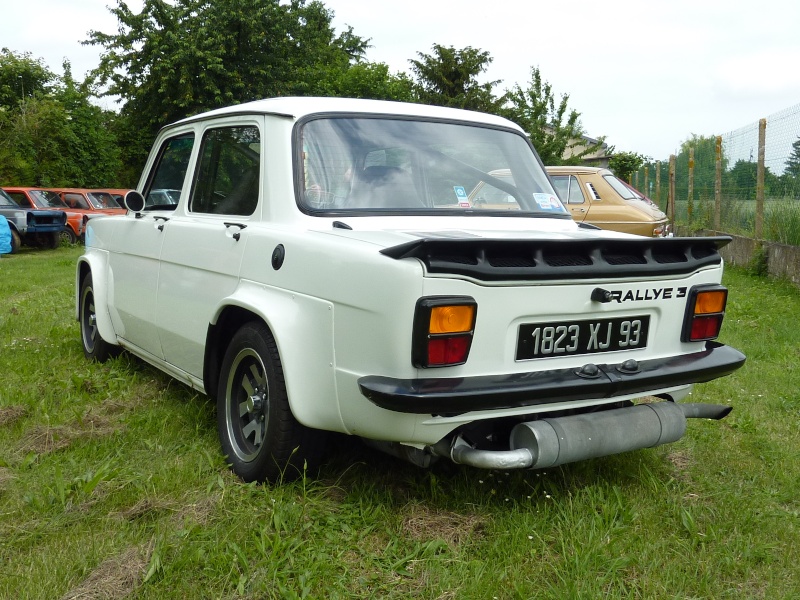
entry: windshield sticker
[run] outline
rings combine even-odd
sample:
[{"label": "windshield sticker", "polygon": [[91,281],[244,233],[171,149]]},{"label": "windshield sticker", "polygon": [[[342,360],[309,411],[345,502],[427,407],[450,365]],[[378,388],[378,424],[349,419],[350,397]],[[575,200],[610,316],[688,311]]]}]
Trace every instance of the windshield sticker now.
[{"label": "windshield sticker", "polygon": [[535,201],[542,210],[551,210],[564,211],[563,205],[560,202],[554,195],[543,193],[534,193],[533,195]]},{"label": "windshield sticker", "polygon": [[469,207],[471,206],[469,202],[465,187],[461,186],[453,186],[456,197],[458,204],[462,207]]}]

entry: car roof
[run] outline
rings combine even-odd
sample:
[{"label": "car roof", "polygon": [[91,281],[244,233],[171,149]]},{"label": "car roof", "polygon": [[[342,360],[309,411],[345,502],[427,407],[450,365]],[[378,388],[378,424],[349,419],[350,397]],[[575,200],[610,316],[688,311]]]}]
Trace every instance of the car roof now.
[{"label": "car roof", "polygon": [[545,169],[550,174],[613,174],[609,169],[598,167],[593,167],[578,165],[561,165],[557,166],[546,166]]},{"label": "car roof", "polygon": [[181,124],[218,117],[242,114],[261,114],[282,116],[296,120],[316,114],[347,113],[422,117],[473,122],[513,128],[522,131],[520,127],[508,120],[497,116],[473,111],[420,104],[378,100],[326,97],[279,97],[259,100],[217,109],[186,118],[176,123]]}]

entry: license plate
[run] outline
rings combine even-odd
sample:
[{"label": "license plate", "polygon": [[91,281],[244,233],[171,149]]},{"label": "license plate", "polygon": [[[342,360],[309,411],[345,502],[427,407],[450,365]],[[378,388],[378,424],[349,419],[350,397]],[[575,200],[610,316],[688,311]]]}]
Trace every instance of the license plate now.
[{"label": "license plate", "polygon": [[647,343],[649,316],[644,315],[624,318],[600,319],[521,324],[519,328],[516,360],[524,360],[551,357],[590,354],[644,348]]}]

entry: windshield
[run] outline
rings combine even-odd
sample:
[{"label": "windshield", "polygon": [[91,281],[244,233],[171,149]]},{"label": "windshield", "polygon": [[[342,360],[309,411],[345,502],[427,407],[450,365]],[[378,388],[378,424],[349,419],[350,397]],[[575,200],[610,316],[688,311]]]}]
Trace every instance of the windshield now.
[{"label": "windshield", "polygon": [[35,205],[40,208],[66,208],[65,204],[55,192],[44,190],[31,190],[29,193]]},{"label": "windshield", "polygon": [[19,206],[4,190],[0,189],[0,206],[16,208],[20,208]]},{"label": "windshield", "polygon": [[118,208],[118,206],[112,195],[106,192],[92,192],[88,194],[89,200],[95,209],[113,209]]},{"label": "windshield", "polygon": [[436,121],[418,121],[398,118],[336,117],[314,119],[304,124],[299,134],[296,182],[300,207],[310,213],[349,212],[364,214],[455,214],[472,214],[502,211],[506,214],[568,216],[526,139],[521,134],[508,130]]},{"label": "windshield", "polygon": [[628,200],[637,199],[637,195],[620,180],[612,175],[603,175],[606,180],[622,198]]}]

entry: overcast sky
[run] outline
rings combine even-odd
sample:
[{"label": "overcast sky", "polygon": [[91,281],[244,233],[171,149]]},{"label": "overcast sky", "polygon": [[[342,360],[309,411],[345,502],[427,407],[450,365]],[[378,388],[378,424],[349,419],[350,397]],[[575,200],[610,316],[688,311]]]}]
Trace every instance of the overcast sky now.
[{"label": "overcast sky", "polygon": [[[417,58],[417,52],[431,53],[433,43],[460,49],[469,46],[489,52],[494,59],[484,80],[502,80],[496,91],[529,83],[531,67],[536,65],[557,96],[569,94],[569,107],[578,111],[587,136],[603,136],[619,151],[637,152],[656,159],[665,159],[693,134],[709,136],[728,133],[800,103],[800,3],[795,0],[673,0],[669,3],[635,0],[566,0],[546,3],[533,0],[402,0],[398,2],[366,2],[362,0],[327,0],[323,3],[335,12],[334,25],[339,31],[349,24],[358,36],[371,39],[367,60],[387,63],[393,72],[409,71],[409,59]],[[30,52],[60,74],[63,58],[69,59],[77,79],[98,63],[98,49],[79,45],[91,28],[113,34],[117,24],[106,8],[116,0],[0,0],[0,45],[16,52]],[[140,0],[128,0],[133,9],[141,6]],[[790,138],[800,135],[800,122],[790,125],[799,129]]]}]

